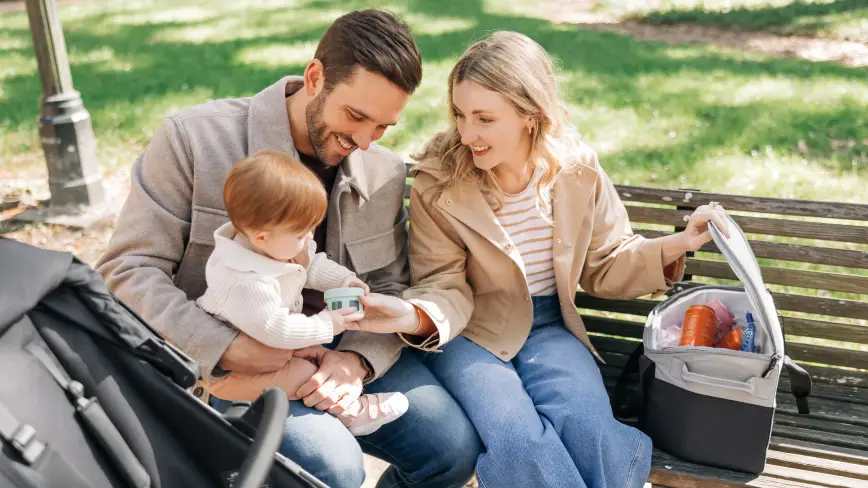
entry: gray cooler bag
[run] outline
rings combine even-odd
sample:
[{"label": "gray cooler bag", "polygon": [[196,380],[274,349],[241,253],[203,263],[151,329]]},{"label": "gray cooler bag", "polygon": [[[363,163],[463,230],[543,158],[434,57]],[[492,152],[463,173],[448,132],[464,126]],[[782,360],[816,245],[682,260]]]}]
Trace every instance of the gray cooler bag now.
[{"label": "gray cooler bag", "polygon": [[[656,447],[687,461],[752,473],[763,472],[772,428],[779,380],[782,369],[786,366],[800,414],[808,414],[807,396],[810,392],[810,378],[804,370],[790,361],[786,354],[782,324],[771,294],[764,284],[758,264],[741,229],[729,217],[730,237],[726,238],[710,223],[713,240],[745,287],[701,285],[677,293],[653,309],[647,318],[642,343],[631,356],[616,386],[613,404],[615,415],[623,419],[638,416],[639,428],[651,437]],[[757,351],[753,353],[720,348],[688,346],[680,347],[661,347],[661,330],[665,325],[682,322],[686,308],[696,304],[705,304],[712,300],[721,300],[742,325],[748,311],[752,313],[756,329],[755,340]],[[639,372],[640,381],[639,392],[625,405],[629,375]]]}]

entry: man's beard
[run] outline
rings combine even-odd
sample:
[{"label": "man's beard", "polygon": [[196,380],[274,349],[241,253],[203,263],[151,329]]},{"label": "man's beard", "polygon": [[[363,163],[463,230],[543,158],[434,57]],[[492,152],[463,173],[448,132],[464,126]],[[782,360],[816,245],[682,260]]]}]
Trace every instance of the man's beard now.
[{"label": "man's beard", "polygon": [[322,113],[326,99],[326,91],[323,91],[312,100],[306,108],[306,120],[309,137],[311,145],[318,159],[326,166],[336,166],[342,163],[345,158],[342,154],[327,155],[327,146],[328,138],[327,134],[328,128],[324,122]]}]

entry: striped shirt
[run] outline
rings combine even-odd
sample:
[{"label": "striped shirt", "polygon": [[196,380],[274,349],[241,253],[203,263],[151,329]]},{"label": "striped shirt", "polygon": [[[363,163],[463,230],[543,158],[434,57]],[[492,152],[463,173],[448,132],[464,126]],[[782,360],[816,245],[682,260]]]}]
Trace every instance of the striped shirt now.
[{"label": "striped shirt", "polygon": [[496,201],[492,196],[488,199],[498,220],[507,233],[521,256],[522,269],[531,295],[536,296],[552,295],[556,293],[555,277],[552,246],[553,232],[551,202],[551,193],[548,192],[538,206],[539,197],[537,193],[537,178],[536,175],[526,189],[517,195],[504,194],[501,208],[496,209]]}]

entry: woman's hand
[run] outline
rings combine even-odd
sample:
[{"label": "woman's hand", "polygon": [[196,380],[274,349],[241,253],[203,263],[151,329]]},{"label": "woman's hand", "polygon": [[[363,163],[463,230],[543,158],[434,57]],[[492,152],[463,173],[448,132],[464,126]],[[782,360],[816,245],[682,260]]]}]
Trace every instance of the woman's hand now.
[{"label": "woman's hand", "polygon": [[663,238],[663,263],[666,267],[687,252],[699,250],[702,246],[712,240],[708,225],[712,221],[725,237],[729,238],[729,228],[725,210],[716,202],[710,202],[709,204],[698,207],[693,213],[684,217],[687,225],[684,231]]},{"label": "woman's hand", "polygon": [[414,306],[401,298],[374,293],[360,298],[365,310],[365,317],[354,324],[353,328],[358,330],[382,334],[393,333],[414,333],[419,327],[419,318]]},{"label": "woman's hand", "polygon": [[708,226],[708,222],[713,221],[717,228],[722,232],[725,237],[729,238],[729,229],[725,209],[716,202],[710,202],[709,204],[698,207],[691,215],[683,217],[688,223],[686,229],[680,233],[684,236],[685,241],[689,251],[696,251],[704,244],[711,241],[712,239]]}]

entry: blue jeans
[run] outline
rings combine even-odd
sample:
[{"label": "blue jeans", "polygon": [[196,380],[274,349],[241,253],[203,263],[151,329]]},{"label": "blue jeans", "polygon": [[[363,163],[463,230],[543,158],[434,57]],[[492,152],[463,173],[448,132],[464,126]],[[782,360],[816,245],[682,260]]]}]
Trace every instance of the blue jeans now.
[{"label": "blue jeans", "polygon": [[[461,488],[472,477],[477,458],[482,450],[480,441],[472,425],[461,408],[422,362],[417,351],[405,349],[400,359],[383,377],[365,386],[365,393],[402,392],[409,398],[410,410],[399,419],[382,427],[372,435],[354,438],[336,417],[306,406],[300,401],[292,401],[280,452],[332,488],[359,488],[365,479],[363,451],[391,463],[377,484],[378,488],[412,487],[417,488]],[[212,397],[211,406],[222,412],[229,406],[229,402]]]},{"label": "blue jeans", "polygon": [[479,458],[476,469],[480,487],[490,488],[509,487],[619,488],[642,487],[650,472],[652,441],[638,430],[618,422],[613,416],[599,369],[587,348],[564,327],[557,296],[533,298],[534,320],[528,340],[513,360],[505,363],[489,352],[464,337],[459,337],[444,346],[444,353],[427,355],[424,361],[464,409],[478,431],[486,450]]}]

